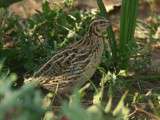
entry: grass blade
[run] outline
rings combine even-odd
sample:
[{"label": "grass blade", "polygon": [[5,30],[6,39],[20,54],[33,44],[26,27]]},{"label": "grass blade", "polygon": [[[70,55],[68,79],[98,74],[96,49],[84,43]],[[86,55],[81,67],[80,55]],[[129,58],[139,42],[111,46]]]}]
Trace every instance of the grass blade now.
[{"label": "grass blade", "polygon": [[121,61],[120,62],[120,68],[125,69],[127,68],[128,64],[129,58],[134,48],[134,43],[135,43],[134,39],[134,35],[136,23],[137,12],[138,4],[138,0],[123,0],[122,3],[121,15],[120,24],[120,41],[119,52],[119,56]]},{"label": "grass blade", "polygon": [[[117,56],[117,47],[115,37],[115,35],[113,31],[112,27],[111,25],[108,29],[107,33],[108,33],[109,40],[110,46],[112,53],[112,57],[114,65],[116,66],[116,62],[117,58],[116,60]],[[105,7],[103,3],[103,0],[97,0],[97,3],[100,10],[100,15],[104,17],[108,20],[109,20],[109,17],[107,12],[106,11]]]}]

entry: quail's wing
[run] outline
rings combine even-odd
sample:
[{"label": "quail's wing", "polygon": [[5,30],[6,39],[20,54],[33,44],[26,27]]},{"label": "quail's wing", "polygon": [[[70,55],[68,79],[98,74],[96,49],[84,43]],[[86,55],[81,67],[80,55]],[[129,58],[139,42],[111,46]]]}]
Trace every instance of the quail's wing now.
[{"label": "quail's wing", "polygon": [[41,67],[38,71],[34,73],[34,77],[44,76],[48,75],[47,76],[51,75],[52,76],[57,76],[62,74],[64,70],[65,69],[69,66],[71,65],[70,59],[72,59],[74,57],[75,53],[70,53],[72,52],[68,49],[65,49],[65,50],[57,52],[50,60]]},{"label": "quail's wing", "polygon": [[33,77],[45,76],[46,75],[56,76],[64,74],[66,71],[84,69],[82,68],[86,66],[85,65],[89,63],[89,56],[90,56],[92,51],[91,50],[90,46],[86,47],[83,44],[83,40],[79,41],[75,42],[77,43],[72,44],[66,48],[57,52],[50,60],[46,63],[36,72],[35,73]]},{"label": "quail's wing", "polygon": [[45,88],[49,89],[50,90],[55,90],[56,88],[57,85],[58,87],[59,88],[65,88],[65,86],[70,86],[74,85],[77,81],[75,80],[81,79],[82,74],[84,71],[85,67],[89,64],[92,51],[93,50],[89,47],[91,46],[84,46],[82,47],[77,41],[77,44],[72,45],[67,48],[66,48],[63,50],[56,53],[58,54],[55,55],[45,64],[34,74],[34,77],[38,77],[41,85]]},{"label": "quail's wing", "polygon": [[61,92],[61,89],[64,93],[64,91],[69,90],[68,87],[72,87],[76,85],[74,84],[83,84],[85,81],[84,73],[86,72],[87,68],[91,62],[93,57],[95,56],[95,52],[96,48],[91,45],[94,43],[87,41],[78,41],[78,42],[58,52],[45,64],[33,75],[33,78],[38,81],[39,84],[46,89],[50,90],[51,91],[55,91],[57,87],[59,92],[59,89]]}]

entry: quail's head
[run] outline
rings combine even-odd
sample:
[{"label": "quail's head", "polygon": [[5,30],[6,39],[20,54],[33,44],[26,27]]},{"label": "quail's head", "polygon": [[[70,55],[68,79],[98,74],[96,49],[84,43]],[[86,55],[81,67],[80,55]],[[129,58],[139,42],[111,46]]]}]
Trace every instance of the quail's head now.
[{"label": "quail's head", "polygon": [[95,19],[97,20],[93,20],[90,26],[89,32],[95,34],[99,36],[102,36],[103,33],[106,32],[107,28],[111,25],[110,24],[109,20],[103,19]]}]

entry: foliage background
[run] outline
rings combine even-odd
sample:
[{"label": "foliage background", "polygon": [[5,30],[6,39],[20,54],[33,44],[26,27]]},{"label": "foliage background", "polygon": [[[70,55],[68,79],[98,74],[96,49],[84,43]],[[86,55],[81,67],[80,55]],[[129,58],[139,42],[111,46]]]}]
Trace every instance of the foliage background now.
[{"label": "foliage background", "polygon": [[[61,109],[60,115],[53,112],[54,106],[49,105],[53,100],[47,99],[48,95],[39,90],[32,85],[23,85],[24,78],[32,75],[34,71],[35,71],[60,49],[75,41],[81,39],[86,32],[91,21],[93,19],[97,16],[101,15],[100,12],[92,10],[81,11],[78,9],[73,7],[73,1],[65,0],[62,7],[51,8],[48,2],[43,3],[42,11],[38,11],[38,13],[26,19],[23,19],[8,12],[6,8],[9,4],[1,4],[0,13],[0,57],[2,61],[0,65],[0,119],[5,120],[9,119],[22,120],[26,120],[30,119],[37,120],[42,119],[46,120],[57,119],[62,119],[76,120],[80,119],[89,120],[102,120],[108,118],[109,120],[130,119],[148,119],[150,118],[159,119],[160,113],[160,103],[159,105],[160,98],[159,87],[155,87],[155,85],[159,86],[159,76],[142,76],[138,74],[130,77],[129,72],[129,68],[137,70],[141,64],[147,61],[143,61],[130,66],[130,58],[139,53],[141,54],[140,47],[132,38],[134,33],[135,21],[132,20],[134,14],[136,18],[136,11],[134,11],[133,3],[129,5],[133,7],[132,15],[129,17],[123,17],[128,13],[126,9],[130,8],[127,2],[128,7],[125,6],[127,0],[123,0],[122,10],[120,34],[124,36],[120,36],[120,46],[110,43],[112,51],[105,51],[103,56],[102,63],[98,68],[95,75],[93,77],[90,87],[93,95],[91,100],[94,104],[84,109],[81,105],[80,99],[84,100],[85,96],[89,96],[87,90],[80,90],[80,92],[75,91],[71,97],[69,102],[65,102]],[[149,29],[149,35],[151,40],[158,41],[153,37],[160,23],[158,22],[147,26]],[[109,38],[112,40],[116,38],[113,33]],[[114,48],[116,48],[116,52],[113,57]],[[126,29],[130,29],[127,34]],[[130,46],[125,46],[127,42]],[[158,21],[159,17],[154,18]],[[122,22],[128,19],[127,22]],[[154,87],[150,84],[153,83]],[[128,51],[129,48],[132,51]],[[139,60],[144,60],[143,58]],[[148,85],[150,89],[148,89]]]}]

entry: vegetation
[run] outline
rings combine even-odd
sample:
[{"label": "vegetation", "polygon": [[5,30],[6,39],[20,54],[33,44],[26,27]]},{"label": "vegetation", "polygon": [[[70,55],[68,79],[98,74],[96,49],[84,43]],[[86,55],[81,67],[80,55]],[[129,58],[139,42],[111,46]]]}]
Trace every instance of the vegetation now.
[{"label": "vegetation", "polygon": [[[0,5],[0,60],[1,58],[0,67],[0,120],[41,120],[39,119],[48,120],[123,120],[132,119],[130,120],[160,119],[160,90],[159,75],[149,76],[140,75],[135,71],[144,69],[143,68],[142,64],[148,64],[148,58],[144,50],[149,49],[147,44],[139,43],[139,41],[134,38],[136,23],[138,27],[139,22],[136,21],[138,5],[138,0],[131,1],[127,0],[123,0],[121,11],[120,28],[119,43],[117,42],[115,34],[112,29],[112,25],[108,31],[107,30],[109,41],[109,46],[111,50],[106,49],[103,56],[101,65],[97,69],[95,75],[89,83],[79,90],[75,90],[69,101],[64,101],[59,113],[54,112],[56,106],[52,106],[52,93],[47,94],[43,94],[43,90],[41,91],[32,85],[23,85],[24,78],[32,75],[43,64],[58,50],[66,46],[72,42],[81,39],[86,32],[92,19],[99,16],[109,19],[109,17],[104,7],[102,0],[96,0],[99,7],[99,11],[94,11],[90,10],[84,11],[80,11],[72,6],[74,1],[72,0],[64,0],[64,7],[51,8],[48,2],[43,2],[42,10],[33,16],[25,20],[17,16],[10,14],[5,7],[8,3]],[[157,41],[153,35],[160,24],[160,22],[156,23],[157,24],[146,25],[149,30],[149,39]],[[81,101],[90,102],[93,104],[84,106]],[[130,71],[134,71],[134,75],[130,75]],[[139,54],[146,57],[139,58]],[[158,21],[160,17],[154,18]],[[149,85],[151,89],[145,88]],[[87,97],[85,96],[92,96],[91,99]],[[92,90],[88,93],[88,88]]]}]

